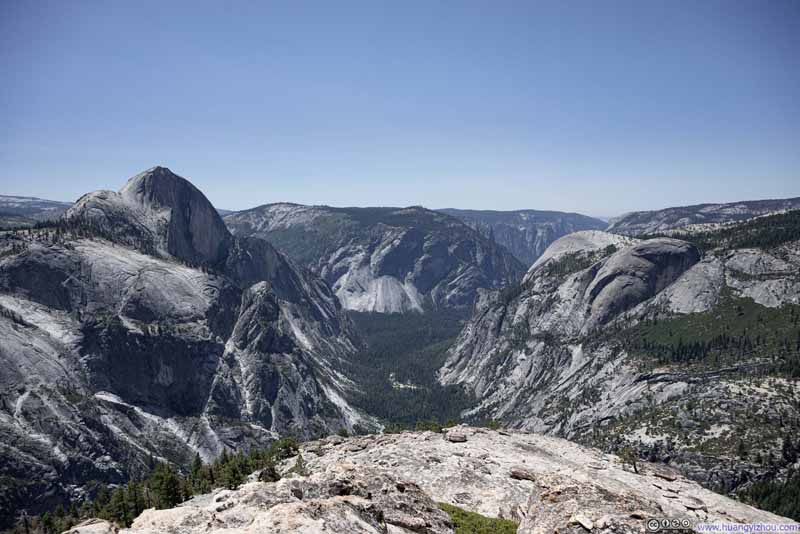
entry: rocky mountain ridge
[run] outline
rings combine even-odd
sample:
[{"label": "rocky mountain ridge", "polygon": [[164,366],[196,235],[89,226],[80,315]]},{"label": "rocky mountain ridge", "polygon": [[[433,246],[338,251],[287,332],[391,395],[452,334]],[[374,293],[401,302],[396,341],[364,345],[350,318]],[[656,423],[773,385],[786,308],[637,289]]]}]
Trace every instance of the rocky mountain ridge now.
[{"label": "rocky mountain ridge", "polygon": [[3,477],[0,507],[10,513],[23,503],[33,512],[65,498],[83,495],[90,480],[114,483],[148,471],[152,457],[185,465],[196,453],[209,460],[228,447],[244,447],[283,435],[310,437],[342,428],[374,427],[372,420],[350,407],[345,398],[354,385],[337,371],[361,344],[331,290],[320,279],[302,271],[262,239],[233,237],[207,199],[186,180],[158,166],[132,178],[119,192],[103,191],[84,195],[57,223],[32,231],[0,234],[0,356],[4,370],[0,380],[0,473]]},{"label": "rocky mountain ridge", "polygon": [[[459,426],[440,434],[424,432],[342,438],[335,436],[302,444],[299,453],[303,459],[303,471],[297,472],[297,457],[288,458],[278,469],[285,476],[277,482],[259,482],[257,473],[236,490],[222,489],[193,499],[173,509],[144,511],[125,532],[136,533],[264,532],[401,533],[420,532],[435,534],[454,533],[453,519],[440,508],[439,502],[490,517],[502,517],[518,522],[517,533],[552,532],[644,532],[648,520],[666,518],[690,523],[791,523],[785,519],[711,492],[665,467],[641,462],[635,469],[620,458],[553,437],[522,432]],[[110,524],[94,523],[69,531],[75,534],[114,531]]]},{"label": "rocky mountain ridge", "polygon": [[532,265],[552,242],[565,235],[581,230],[603,230],[608,226],[604,221],[576,213],[569,213],[553,211],[531,210],[498,211],[483,210],[441,209],[439,211],[455,217],[487,236],[491,234],[496,242],[502,245],[526,266]]},{"label": "rocky mountain ridge", "polygon": [[735,202],[716,204],[701,204],[689,206],[673,207],[660,210],[632,212],[611,220],[607,228],[608,232],[634,236],[667,232],[693,225],[716,225],[741,221],[763,215],[790,210],[800,209],[800,197],[795,198]]},{"label": "rocky mountain ridge", "polygon": [[389,313],[414,311],[421,312],[428,308],[472,306],[478,288],[498,288],[518,280],[526,270],[509,252],[453,217],[419,207],[397,208],[338,208],[289,204],[272,204],[227,215],[225,221],[235,235],[261,237],[271,242],[299,264],[306,266],[330,284],[345,309]]}]

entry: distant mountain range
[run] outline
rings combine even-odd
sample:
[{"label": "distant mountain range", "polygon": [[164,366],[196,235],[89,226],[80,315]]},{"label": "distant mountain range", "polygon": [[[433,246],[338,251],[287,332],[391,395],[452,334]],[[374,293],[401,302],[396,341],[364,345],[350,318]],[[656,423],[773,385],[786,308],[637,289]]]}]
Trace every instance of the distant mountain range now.
[{"label": "distant mountain range", "polygon": [[0,195],[0,227],[22,227],[31,226],[43,220],[57,218],[67,210],[72,203],[47,200],[34,197]]},{"label": "distant mountain range", "polygon": [[582,230],[603,230],[609,225],[601,220],[579,214],[553,211],[526,210],[508,211],[443,209],[438,210],[458,218],[484,235],[491,235],[496,242],[502,245],[526,266],[532,265],[536,260],[553,241],[567,234]]},{"label": "distant mountain range", "polygon": [[702,204],[668,208],[660,210],[632,212],[611,220],[608,228],[609,232],[628,235],[642,235],[669,232],[676,229],[693,225],[708,225],[721,224],[748,219],[753,217],[786,210],[800,209],[800,197],[784,199],[745,201],[717,204]]}]

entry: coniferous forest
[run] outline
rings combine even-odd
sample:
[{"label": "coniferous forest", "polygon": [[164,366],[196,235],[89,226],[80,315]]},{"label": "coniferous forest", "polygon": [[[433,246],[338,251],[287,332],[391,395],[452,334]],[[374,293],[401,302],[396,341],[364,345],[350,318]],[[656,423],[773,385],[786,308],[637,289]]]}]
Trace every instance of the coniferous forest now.
[{"label": "coniferous forest", "polygon": [[[237,489],[253,471],[260,470],[259,481],[274,482],[281,478],[275,467],[277,463],[298,454],[298,443],[290,437],[273,442],[268,448],[232,453],[225,451],[213,463],[205,464],[198,454],[186,469],[180,471],[174,466],[152,460],[150,475],[140,480],[132,480],[124,485],[113,487],[98,484],[92,497],[85,500],[79,505],[74,503],[68,507],[59,505],[52,511],[39,516],[22,515],[11,532],[15,534],[55,534],[67,530],[82,520],[95,517],[112,521],[122,526],[129,526],[142,511],[149,508],[163,509],[173,507],[195,495],[206,493],[215,488]],[[302,470],[302,456],[298,456],[294,470]]]},{"label": "coniferous forest", "polygon": [[438,383],[436,375],[468,314],[464,310],[444,309],[424,313],[388,314],[348,312],[365,340],[365,348],[357,354],[352,370],[364,387],[355,401],[360,407],[391,425],[412,428],[419,422],[431,422],[440,424],[459,419],[460,412],[474,401],[461,387],[444,387]]}]

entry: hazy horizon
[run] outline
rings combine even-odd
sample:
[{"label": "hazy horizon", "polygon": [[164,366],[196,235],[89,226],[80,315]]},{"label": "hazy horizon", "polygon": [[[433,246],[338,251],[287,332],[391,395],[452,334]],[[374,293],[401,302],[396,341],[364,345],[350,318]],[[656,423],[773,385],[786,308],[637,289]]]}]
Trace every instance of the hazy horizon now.
[{"label": "hazy horizon", "polygon": [[[393,207],[402,208],[417,206],[437,211],[452,210],[486,211],[491,212],[542,211],[549,211],[579,214],[607,221],[635,211],[656,211],[676,207],[685,207],[706,204],[724,204],[749,201],[776,200],[798,198],[800,195],[773,197],[761,197],[743,198],[721,201],[708,201],[666,205],[658,207],[644,209],[635,209],[613,214],[592,213],[573,210],[544,207],[532,207],[501,209],[495,209],[479,207],[441,206],[430,206],[422,203],[408,204],[364,204],[360,205],[348,204],[335,204],[323,202],[313,203],[307,203],[288,200],[277,200],[266,202],[258,202],[252,205],[234,209],[219,205],[210,197],[206,195],[216,209],[224,211],[245,211],[269,204],[291,204],[340,208],[363,208],[380,207],[389,208]],[[0,196],[19,197],[27,197],[42,200],[70,203],[77,201],[80,196],[93,191],[108,189],[116,191],[124,185],[124,181],[117,187],[99,187],[86,191],[73,199],[51,198],[28,194],[0,191]],[[195,185],[197,185],[190,177],[182,176],[190,181]],[[197,187],[204,192],[202,187]]]},{"label": "hazy horizon", "polygon": [[800,4],[794,1],[620,2],[599,6],[591,3],[464,2],[380,4],[366,2],[266,4],[162,3],[112,4],[33,2],[0,4],[0,63],[8,79],[0,90],[0,193],[69,201],[95,189],[118,189],[128,177],[159,164],[191,180],[220,209],[240,210],[275,201],[340,206],[409,205],[497,210],[533,209],[574,212],[603,217],[674,206],[800,196]]}]

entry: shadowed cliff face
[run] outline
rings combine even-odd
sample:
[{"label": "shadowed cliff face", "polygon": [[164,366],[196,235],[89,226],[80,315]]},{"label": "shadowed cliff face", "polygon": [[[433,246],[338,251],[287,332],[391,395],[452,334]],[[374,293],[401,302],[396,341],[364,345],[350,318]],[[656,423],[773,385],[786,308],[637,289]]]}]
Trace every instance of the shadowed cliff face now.
[{"label": "shadowed cliff face", "polygon": [[162,230],[166,235],[167,250],[171,255],[191,262],[217,264],[224,258],[230,239],[230,235],[217,211],[200,191],[187,181],[174,174],[168,169],[161,167],[155,167],[130,179],[119,193],[126,201],[142,206],[145,210],[156,213],[161,210],[169,210],[169,224]]},{"label": "shadowed cliff face", "polygon": [[585,299],[590,307],[589,324],[594,325],[601,324],[658,293],[673,282],[684,272],[699,261],[699,252],[692,244],[672,239],[654,239],[627,248],[615,254],[599,266],[593,279],[587,288]]},{"label": "shadowed cliff face", "polygon": [[67,219],[91,222],[115,234],[117,238],[136,247],[177,258],[193,264],[217,265],[224,261],[232,239],[218,213],[205,196],[189,182],[163,167],[155,167],[130,179],[120,192],[100,191],[84,195],[64,214]]},{"label": "shadowed cliff face", "polygon": [[[345,400],[352,385],[336,373],[361,344],[326,283],[301,271],[268,243],[256,238],[233,238],[201,191],[168,170],[156,167],[131,179],[120,193],[100,192],[85,195],[52,227],[25,233],[0,234],[0,364],[5,370],[0,376],[0,472],[21,481],[0,489],[0,507],[11,510],[24,501],[31,512],[68,494],[90,479],[117,482],[145,471],[149,454],[185,464],[197,453],[209,460],[226,448],[266,442],[279,433],[308,437],[373,422],[350,407]],[[25,472],[42,474],[35,489],[23,483]]]}]

